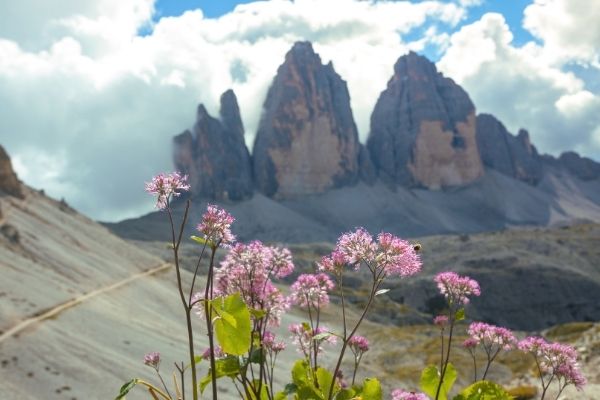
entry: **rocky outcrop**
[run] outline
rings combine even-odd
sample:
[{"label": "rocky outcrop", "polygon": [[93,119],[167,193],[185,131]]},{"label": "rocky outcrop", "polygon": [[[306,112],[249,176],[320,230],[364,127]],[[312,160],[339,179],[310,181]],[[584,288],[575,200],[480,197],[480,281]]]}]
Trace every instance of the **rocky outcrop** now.
[{"label": "rocky outcrop", "polygon": [[21,182],[18,180],[17,176],[13,170],[10,158],[2,146],[0,146],[0,194],[4,193],[8,195],[20,198],[24,198],[24,194]]},{"label": "rocky outcrop", "polygon": [[521,129],[516,137],[510,134],[503,124],[491,114],[481,114],[477,116],[477,142],[482,161],[485,166],[496,170],[506,175],[534,185],[541,180],[543,172],[543,162],[536,149],[531,143],[528,132],[525,130]]},{"label": "rocky outcrop", "polygon": [[359,167],[359,175],[361,180],[369,185],[373,185],[377,178],[377,173],[369,152],[365,145],[360,144],[358,159]]},{"label": "rocky outcrop", "polygon": [[174,159],[175,167],[180,171],[189,175],[192,196],[218,200],[240,200],[250,197],[253,191],[250,156],[244,141],[244,130],[236,97],[232,90],[227,90],[221,97],[221,120],[211,117],[203,105],[199,105],[197,112],[197,120],[191,132],[187,130],[174,138]]},{"label": "rocky outcrop", "polygon": [[268,92],[253,151],[254,178],[257,188],[266,195],[279,199],[292,198],[303,195],[321,193],[333,188],[356,183],[359,176],[359,160],[360,144],[350,105],[349,94],[346,83],[335,71],[332,64],[323,65],[309,42],[299,42],[287,53]]},{"label": "rocky outcrop", "polygon": [[586,157],[582,157],[574,152],[570,151],[562,153],[558,159],[561,166],[567,170],[573,175],[584,181],[588,181],[598,179],[600,178],[600,163]]},{"label": "rocky outcrop", "polygon": [[431,189],[437,189],[448,186],[466,185],[480,178],[484,172],[475,137],[475,108],[466,92],[450,79],[437,72],[435,65],[425,58],[412,52],[398,60],[394,67],[394,75],[389,81],[385,90],[381,93],[371,117],[371,129],[367,144],[373,160],[383,180],[405,186],[419,186]]}]

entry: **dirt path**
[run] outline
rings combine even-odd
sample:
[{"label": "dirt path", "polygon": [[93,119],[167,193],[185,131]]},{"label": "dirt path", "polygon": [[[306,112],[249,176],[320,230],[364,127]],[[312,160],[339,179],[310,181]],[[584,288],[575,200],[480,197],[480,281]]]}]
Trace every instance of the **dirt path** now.
[{"label": "dirt path", "polygon": [[0,343],[9,338],[20,333],[31,326],[41,322],[46,319],[53,317],[68,309],[97,296],[119,288],[139,279],[159,273],[170,268],[173,264],[166,263],[156,267],[133,275],[108,286],[102,287],[82,295],[60,304],[33,317],[27,318],[0,335]]}]

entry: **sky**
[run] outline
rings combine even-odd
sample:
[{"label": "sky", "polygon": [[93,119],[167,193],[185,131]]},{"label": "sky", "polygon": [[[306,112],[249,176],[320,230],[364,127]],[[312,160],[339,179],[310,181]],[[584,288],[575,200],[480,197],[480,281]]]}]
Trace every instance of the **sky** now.
[{"label": "sky", "polygon": [[430,0],[426,1],[308,0],[231,1],[199,0],[0,0],[0,142],[11,155],[18,175],[26,183],[68,203],[99,221],[114,221],[150,212],[153,200],[143,193],[143,183],[159,172],[172,170],[171,138],[193,125],[196,106],[201,102],[216,116],[219,94],[232,87],[237,94],[246,131],[246,142],[251,149],[267,90],[285,54],[296,40],[310,40],[325,63],[330,61],[348,85],[354,115],[363,143],[368,135],[370,112],[391,75],[394,62],[411,49],[435,61],[438,70],[466,88],[479,112],[493,113],[514,133],[526,127],[539,151],[555,155],[570,149],[600,161],[600,0]]}]

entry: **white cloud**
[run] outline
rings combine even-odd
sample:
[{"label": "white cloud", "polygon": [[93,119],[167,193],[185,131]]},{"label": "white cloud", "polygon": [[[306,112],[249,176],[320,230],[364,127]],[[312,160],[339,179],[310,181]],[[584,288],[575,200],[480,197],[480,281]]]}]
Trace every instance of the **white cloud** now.
[{"label": "white cloud", "polygon": [[549,48],[531,42],[519,48],[512,44],[512,34],[502,15],[490,13],[485,15],[478,21],[463,27],[450,38],[450,47],[437,65],[444,73],[453,78],[467,90],[480,112],[487,112],[496,115],[514,133],[521,127],[529,129],[533,141],[542,151],[556,154],[564,150],[573,149],[596,158],[600,155],[600,147],[593,137],[593,132],[600,124],[600,96],[585,89],[585,83],[571,72],[566,72],[549,57]]},{"label": "white cloud", "polygon": [[560,63],[573,60],[600,65],[600,2],[585,0],[536,0],[524,10],[524,27],[544,42],[544,56],[553,62]]},{"label": "white cloud", "polygon": [[[403,42],[402,36],[429,23],[454,28],[465,16],[465,8],[458,4],[439,1],[409,2],[379,2],[352,0],[277,0],[240,5],[232,12],[217,19],[206,18],[200,10],[189,11],[178,17],[162,18],[154,24],[151,34],[141,37],[136,34],[142,26],[150,24],[154,0],[57,0],[46,6],[35,0],[0,2],[0,111],[0,141],[15,158],[18,171],[27,182],[69,202],[84,212],[101,219],[116,219],[150,210],[150,202],[141,189],[144,181],[157,171],[171,169],[170,145],[171,137],[193,123],[195,107],[200,100],[215,114],[219,95],[230,86],[237,92],[247,133],[247,142],[251,144],[258,123],[265,94],[285,53],[296,40],[311,40],[324,62],[333,61],[335,68],[349,84],[354,112],[361,135],[366,137],[370,113],[377,97],[391,75],[394,61],[409,48],[424,44]],[[442,32],[427,30],[426,43],[442,47],[449,37]]]}]

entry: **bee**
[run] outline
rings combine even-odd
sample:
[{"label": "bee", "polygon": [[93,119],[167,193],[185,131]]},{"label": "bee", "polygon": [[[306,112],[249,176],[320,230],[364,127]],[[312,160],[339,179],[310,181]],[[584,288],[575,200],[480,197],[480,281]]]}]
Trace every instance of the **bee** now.
[{"label": "bee", "polygon": [[417,243],[413,245],[414,251],[416,252],[420,252],[422,248],[422,245],[419,243]]}]

